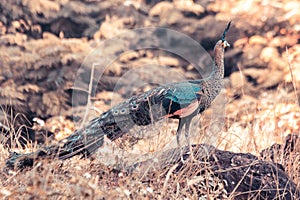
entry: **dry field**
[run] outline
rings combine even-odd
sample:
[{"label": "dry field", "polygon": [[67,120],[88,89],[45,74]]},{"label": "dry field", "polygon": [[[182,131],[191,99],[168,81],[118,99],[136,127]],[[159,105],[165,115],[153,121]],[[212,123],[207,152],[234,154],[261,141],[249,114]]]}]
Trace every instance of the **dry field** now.
[{"label": "dry field", "polygon": [[[146,0],[81,1],[61,0],[5,0],[0,3],[0,199],[300,199],[300,193],[300,89],[300,3],[296,1],[226,1],[178,0],[168,1]],[[9,168],[6,164],[11,152],[24,154],[34,152],[47,145],[54,145],[91,119],[134,94],[146,91],[162,83],[201,78],[198,70],[185,58],[161,49],[133,48],[132,39],[150,47],[156,42],[160,45],[175,48],[173,43],[176,38],[163,39],[163,33],[156,38],[146,34],[135,35],[134,28],[162,27],[182,33],[199,42],[208,53],[199,58],[202,63],[206,63],[228,20],[232,20],[232,27],[228,33],[227,41],[232,45],[225,52],[225,69],[224,90],[205,113],[193,120],[191,137],[194,159],[183,146],[185,162],[180,162],[180,151],[177,147],[175,136],[177,120],[165,120],[147,127],[136,127],[123,137],[113,142],[106,139],[103,147],[95,154],[88,158],[77,156],[67,160],[59,160],[51,157],[43,159],[30,156],[22,164],[29,167]],[[111,59],[103,69],[95,70],[95,80],[91,79],[91,66],[100,59]],[[187,55],[194,54],[193,49],[181,50]],[[174,45],[185,46],[184,42],[177,40]],[[89,87],[92,84],[95,88],[92,93]]]}]

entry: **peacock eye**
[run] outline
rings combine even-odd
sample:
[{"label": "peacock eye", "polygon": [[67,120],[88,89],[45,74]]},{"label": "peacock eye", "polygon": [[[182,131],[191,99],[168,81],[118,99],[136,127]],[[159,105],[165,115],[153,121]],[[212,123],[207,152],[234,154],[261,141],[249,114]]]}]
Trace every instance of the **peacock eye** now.
[{"label": "peacock eye", "polygon": [[113,114],[119,114],[119,112],[120,111],[117,110],[113,111]]},{"label": "peacock eye", "polygon": [[122,108],[124,109],[121,109],[120,113],[124,114],[126,111],[126,109]]},{"label": "peacock eye", "polygon": [[137,105],[133,105],[132,108],[133,109],[137,109],[139,107]]}]

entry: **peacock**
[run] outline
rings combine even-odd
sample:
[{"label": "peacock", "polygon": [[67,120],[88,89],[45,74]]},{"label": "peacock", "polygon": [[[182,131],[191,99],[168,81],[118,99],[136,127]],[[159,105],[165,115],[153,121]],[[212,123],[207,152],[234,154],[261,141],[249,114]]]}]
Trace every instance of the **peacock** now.
[{"label": "peacock", "polygon": [[39,154],[46,155],[55,153],[61,159],[66,159],[78,154],[84,154],[88,156],[94,153],[97,149],[103,145],[105,136],[113,141],[119,138],[130,131],[134,126],[145,126],[166,118],[173,118],[179,120],[176,136],[178,146],[180,146],[180,135],[183,129],[186,138],[189,144],[189,135],[191,120],[197,115],[205,111],[220,92],[223,86],[224,70],[224,50],[231,45],[224,39],[230,27],[231,22],[229,22],[223,33],[221,39],[215,44],[214,51],[214,55],[213,70],[209,77],[205,79],[193,80],[171,83],[159,86],[139,95],[133,96],[125,101],[113,107],[92,120],[84,127],[77,130],[68,137],[60,141],[58,146],[45,147]]}]

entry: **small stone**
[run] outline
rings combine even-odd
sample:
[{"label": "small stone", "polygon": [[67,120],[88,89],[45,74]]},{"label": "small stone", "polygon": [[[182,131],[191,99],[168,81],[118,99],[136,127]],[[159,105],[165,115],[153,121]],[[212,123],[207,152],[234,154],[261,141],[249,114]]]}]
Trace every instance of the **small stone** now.
[{"label": "small stone", "polygon": [[131,193],[129,190],[125,189],[124,192],[128,197],[129,195],[130,197]]},{"label": "small stone", "polygon": [[59,38],[55,35],[49,32],[43,32],[42,36],[44,40],[45,39],[54,40],[59,40]]},{"label": "small stone", "polygon": [[127,53],[121,55],[120,57],[120,61],[124,63],[127,63],[128,62],[136,59],[140,56],[138,52],[134,51]]},{"label": "small stone", "polygon": [[269,46],[274,47],[280,47],[285,48],[285,46],[292,46],[297,44],[298,43],[298,39],[299,39],[298,35],[290,35],[286,37],[280,36],[276,37],[272,40],[271,41],[269,44]]},{"label": "small stone", "polygon": [[176,66],[176,67],[180,65],[180,63],[178,59],[171,57],[161,56],[157,59],[159,60],[159,64],[166,66]]},{"label": "small stone", "polygon": [[267,39],[259,35],[254,35],[256,36],[252,36],[249,40],[249,44],[252,45],[257,44],[262,45],[266,45],[268,43]]},{"label": "small stone", "polygon": [[279,53],[277,49],[273,47],[265,47],[262,51],[260,55],[260,59],[261,59],[265,62],[269,62],[275,57],[279,57]]},{"label": "small stone", "polygon": [[273,57],[275,58],[271,59],[268,65],[268,68],[272,69],[283,70],[286,68],[287,64],[287,62],[281,57]]},{"label": "small stone", "polygon": [[274,38],[270,41],[269,46],[276,47],[280,47],[281,45],[281,41],[279,37],[276,37]]},{"label": "small stone", "polygon": [[154,192],[153,188],[147,187],[146,191],[152,194]]},{"label": "small stone", "polygon": [[154,6],[152,8],[149,12],[149,15],[152,16],[159,16],[163,13],[168,12],[174,9],[174,7],[173,3],[167,2],[162,2],[158,3]]},{"label": "small stone", "polygon": [[177,9],[181,10],[181,11],[194,13],[195,15],[199,15],[203,13],[204,12],[205,12],[204,6],[203,8],[200,4],[193,3],[195,2],[192,0],[175,0],[173,1]]},{"label": "small stone", "polygon": [[86,174],[85,172],[83,176],[87,178],[88,179],[89,179],[93,176],[89,173],[87,171]]},{"label": "small stone", "polygon": [[[0,194],[2,194],[1,196],[2,196],[3,199],[3,196],[5,197],[7,197],[9,196],[12,195],[12,192],[9,190],[5,188],[3,188],[0,190]],[[2,195],[4,195],[2,196]]]},{"label": "small stone", "polygon": [[247,45],[248,39],[247,37],[243,37],[245,38],[241,38],[235,41],[233,46],[235,47],[244,46],[246,43]]}]

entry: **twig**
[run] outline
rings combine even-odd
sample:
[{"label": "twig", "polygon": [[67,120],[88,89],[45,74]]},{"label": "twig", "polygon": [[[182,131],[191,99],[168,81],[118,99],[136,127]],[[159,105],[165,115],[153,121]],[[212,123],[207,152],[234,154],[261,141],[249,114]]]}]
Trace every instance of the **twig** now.
[{"label": "twig", "polygon": [[85,124],[87,117],[89,108],[91,104],[91,94],[93,83],[94,72],[94,68],[96,64],[97,63],[93,63],[91,70],[90,80],[89,85],[88,92],[87,103],[86,108],[82,122],[80,128],[83,128],[84,123]]},{"label": "twig", "polygon": [[170,177],[174,170],[178,167],[178,163],[176,164],[170,168],[166,176],[166,178],[163,185],[163,192],[164,194],[167,186],[168,180],[169,182]]},{"label": "twig", "polygon": [[292,66],[290,58],[289,53],[287,46],[286,47],[286,53],[288,61],[288,64],[291,75],[292,82],[295,95],[296,99],[296,100],[297,105],[299,101],[298,98],[296,84],[294,77],[293,70],[293,66]]},{"label": "twig", "polygon": [[240,75],[242,79],[242,85],[241,89],[243,97],[245,95],[244,88],[245,84],[244,75],[241,68],[240,64],[238,62],[237,66],[239,70]]},{"label": "twig", "polygon": [[8,131],[11,129],[9,127],[0,122],[0,127],[6,129],[4,130]]},{"label": "twig", "polygon": [[231,194],[234,194],[235,192],[238,188],[248,173],[250,171],[251,167],[252,164],[254,165],[256,163],[254,163],[250,164],[248,168],[245,172],[243,176],[236,185],[234,189],[232,190]]}]

